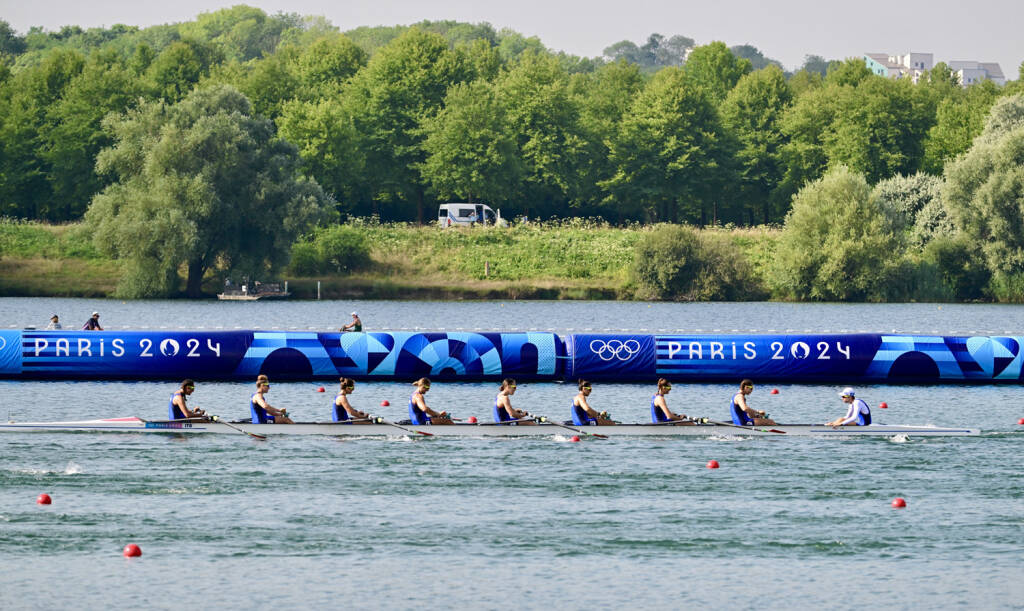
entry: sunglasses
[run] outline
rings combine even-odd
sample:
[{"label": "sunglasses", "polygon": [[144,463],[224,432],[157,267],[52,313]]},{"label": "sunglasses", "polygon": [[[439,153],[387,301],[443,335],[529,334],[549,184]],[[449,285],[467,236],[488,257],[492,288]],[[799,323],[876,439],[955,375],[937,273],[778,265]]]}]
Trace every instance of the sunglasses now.
[{"label": "sunglasses", "polygon": [[586,386],[581,387],[581,390],[590,390],[593,388],[589,385],[584,385]]}]

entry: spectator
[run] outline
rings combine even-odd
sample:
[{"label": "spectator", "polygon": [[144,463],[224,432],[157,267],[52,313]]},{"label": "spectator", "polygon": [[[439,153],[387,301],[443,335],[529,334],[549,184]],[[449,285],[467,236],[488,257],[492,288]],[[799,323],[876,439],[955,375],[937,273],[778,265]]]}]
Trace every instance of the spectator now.
[{"label": "spectator", "polygon": [[95,330],[104,331],[103,327],[99,324],[99,316],[100,316],[98,312],[93,312],[91,316],[83,326],[81,330],[86,330],[91,331]]},{"label": "spectator", "polygon": [[50,321],[46,327],[46,330],[61,330],[63,325],[59,322],[59,318],[57,314],[53,314],[50,319]]}]

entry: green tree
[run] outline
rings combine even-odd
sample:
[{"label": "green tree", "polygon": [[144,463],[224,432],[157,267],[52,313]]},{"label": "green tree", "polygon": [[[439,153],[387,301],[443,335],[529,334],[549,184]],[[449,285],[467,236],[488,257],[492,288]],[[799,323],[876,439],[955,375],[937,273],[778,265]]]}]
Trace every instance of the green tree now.
[{"label": "green tree", "polygon": [[215,265],[253,275],[283,266],[294,239],[324,217],[331,202],[316,183],[297,176],[298,155],[293,146],[275,138],[271,122],[253,116],[249,102],[235,89],[224,86],[194,92],[178,104],[170,105],[161,101],[146,103],[122,116],[112,116],[104,122],[116,144],[99,153],[98,170],[116,175],[116,181],[95,197],[85,217],[98,249],[125,260],[125,270],[118,288],[121,295],[136,297],[172,295],[177,289],[179,268],[186,268],[186,294],[199,297],[204,274]]},{"label": "green tree", "polygon": [[[916,226],[919,214],[932,203],[940,200],[942,182],[940,178],[921,172],[910,176],[897,175],[876,184],[873,190],[873,195],[878,198],[884,211],[890,218],[895,229],[909,231]],[[915,241],[912,236],[911,242],[918,247],[923,245],[924,241]],[[925,234],[920,234],[917,238],[926,238]]]},{"label": "green tree", "polygon": [[727,97],[722,106],[723,123],[738,137],[740,148],[736,154],[741,184],[740,191],[741,199],[749,211],[749,220],[753,224],[755,212],[759,212],[764,223],[782,219],[788,200],[780,189],[784,171],[782,149],[786,141],[780,127],[783,114],[792,101],[792,96],[782,70],[773,65],[743,76]]},{"label": "green tree", "polygon": [[321,38],[305,49],[298,58],[296,71],[298,79],[305,91],[302,97],[310,102],[331,96],[336,96],[342,90],[342,85],[366,65],[368,58],[366,53],[348,38],[340,34]]},{"label": "green tree", "polygon": [[796,195],[777,246],[775,258],[770,269],[769,281],[778,295],[786,299],[832,301],[883,301],[892,296],[892,284],[898,272],[902,253],[900,238],[863,176],[844,167],[839,167],[804,188]]},{"label": "green tree", "polygon": [[824,82],[841,86],[845,85],[855,87],[859,85],[866,80],[876,77],[867,66],[863,59],[851,57],[842,62],[830,63],[826,77]]},{"label": "green tree", "polygon": [[760,50],[753,46],[748,44],[732,46],[730,50],[737,58],[747,59],[751,64],[752,70],[760,70],[770,66],[774,66],[782,70],[783,68],[780,62],[774,59],[766,57]]},{"label": "green tree", "polygon": [[937,175],[941,174],[946,163],[967,151],[974,139],[981,133],[990,109],[1001,93],[998,86],[986,79],[980,83],[969,87],[961,92],[959,88],[938,102],[935,123],[929,130],[924,145],[923,170]]},{"label": "green tree", "polygon": [[697,47],[690,53],[685,66],[685,71],[689,80],[695,85],[703,89],[715,105],[721,103],[743,75],[751,71],[751,61],[735,56],[723,42],[717,41],[709,44]]},{"label": "green tree", "polygon": [[147,72],[157,96],[172,104],[186,96],[202,78],[209,75],[211,66],[220,60],[218,52],[210,45],[193,40],[186,39],[175,42],[162,51],[151,63]]},{"label": "green tree", "polygon": [[27,46],[24,37],[18,36],[7,21],[0,20],[0,56],[5,55],[17,56],[24,52]]}]

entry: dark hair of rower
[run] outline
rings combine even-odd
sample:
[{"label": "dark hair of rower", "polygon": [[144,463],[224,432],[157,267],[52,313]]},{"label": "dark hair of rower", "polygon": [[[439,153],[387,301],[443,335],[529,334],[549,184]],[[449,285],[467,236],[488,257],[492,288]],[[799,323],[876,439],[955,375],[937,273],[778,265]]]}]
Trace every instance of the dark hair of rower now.
[{"label": "dark hair of rower", "polygon": [[511,378],[505,378],[502,382],[500,390],[504,390],[510,388],[515,388],[517,385],[515,380]]},{"label": "dark hair of rower", "polygon": [[184,379],[181,384],[181,388],[184,389],[188,387],[195,387],[195,382],[191,379]]},{"label": "dark hair of rower", "polygon": [[419,387],[428,388],[432,385],[429,379],[424,377],[417,380],[412,385]]},{"label": "dark hair of rower", "polygon": [[753,381],[750,379],[743,379],[740,384],[740,388],[751,387],[751,389],[754,385]]},{"label": "dark hair of rower", "polygon": [[657,387],[659,391],[665,389],[671,389],[672,385],[664,378],[659,378],[657,382]]},{"label": "dark hair of rower", "polygon": [[339,379],[340,387],[344,389],[354,389],[355,383],[351,378],[341,377]]},{"label": "dark hair of rower", "polygon": [[582,390],[586,388],[591,388],[591,385],[589,381],[583,379],[579,379],[578,382],[578,390]]}]

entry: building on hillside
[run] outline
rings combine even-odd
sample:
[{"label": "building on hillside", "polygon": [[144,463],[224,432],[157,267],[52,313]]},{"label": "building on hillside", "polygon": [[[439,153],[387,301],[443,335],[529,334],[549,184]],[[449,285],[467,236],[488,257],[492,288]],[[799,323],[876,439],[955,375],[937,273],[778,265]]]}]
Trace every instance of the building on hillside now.
[{"label": "building on hillside", "polygon": [[978,83],[983,80],[990,80],[994,83],[1001,86],[1006,84],[1006,80],[998,63],[988,63],[973,61],[950,61],[949,65],[952,71],[959,76],[960,82],[963,87]]}]

